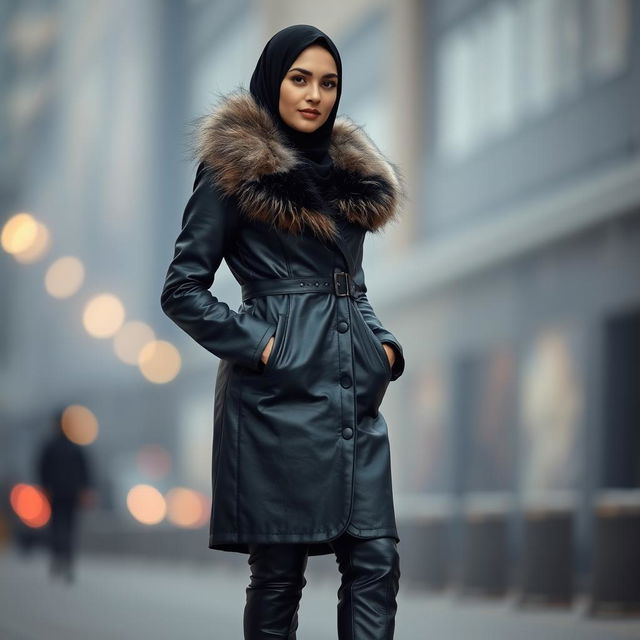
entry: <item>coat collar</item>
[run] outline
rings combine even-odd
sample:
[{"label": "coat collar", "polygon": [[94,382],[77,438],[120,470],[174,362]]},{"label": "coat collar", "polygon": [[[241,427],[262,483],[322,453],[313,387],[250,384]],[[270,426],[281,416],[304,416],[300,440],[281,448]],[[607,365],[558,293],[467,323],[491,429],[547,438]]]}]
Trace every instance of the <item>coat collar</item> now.
[{"label": "coat collar", "polygon": [[279,131],[269,112],[258,104],[248,90],[241,88],[233,93],[223,97],[215,109],[198,120],[192,151],[197,162],[205,164],[214,182],[224,195],[237,198],[241,211],[250,218],[271,224],[283,231],[296,234],[306,227],[322,239],[333,240],[338,234],[336,223],[326,212],[326,202],[332,205],[351,222],[358,224],[371,232],[380,230],[389,222],[397,219],[405,195],[403,178],[397,166],[387,160],[361,127],[345,116],[336,117],[329,150],[334,163],[333,189],[322,197],[305,174],[300,156]]}]

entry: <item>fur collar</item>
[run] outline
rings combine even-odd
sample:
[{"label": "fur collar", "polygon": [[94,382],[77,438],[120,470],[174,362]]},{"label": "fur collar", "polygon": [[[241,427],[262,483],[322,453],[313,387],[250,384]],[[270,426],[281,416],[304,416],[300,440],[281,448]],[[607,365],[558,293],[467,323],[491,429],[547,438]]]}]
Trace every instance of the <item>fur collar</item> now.
[{"label": "fur collar", "polygon": [[[250,218],[271,224],[284,231],[298,235],[303,228],[308,228],[320,238],[330,240],[338,234],[336,225],[314,185],[305,175],[298,153],[279,132],[270,114],[258,104],[248,90],[241,88],[233,93],[223,97],[217,107],[210,113],[198,119],[192,149],[195,160],[204,163],[213,179],[224,195],[237,197],[242,212]],[[333,190],[323,200],[333,206],[350,221],[370,231],[378,231],[391,221],[397,219],[405,194],[403,177],[396,166],[386,159],[360,126],[345,116],[338,116],[335,121],[329,150],[334,162]]]}]

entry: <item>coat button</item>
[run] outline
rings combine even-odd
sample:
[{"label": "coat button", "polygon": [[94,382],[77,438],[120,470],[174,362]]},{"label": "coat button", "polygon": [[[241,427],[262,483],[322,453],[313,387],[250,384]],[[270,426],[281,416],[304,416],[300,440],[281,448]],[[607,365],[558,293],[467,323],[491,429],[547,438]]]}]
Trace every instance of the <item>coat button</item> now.
[{"label": "coat button", "polygon": [[348,330],[349,324],[345,321],[340,321],[337,326],[337,330],[341,333],[343,333],[347,331]]},{"label": "coat button", "polygon": [[352,438],[353,434],[353,430],[349,427],[345,427],[342,432],[343,438],[348,439]]},{"label": "coat button", "polygon": [[340,381],[341,386],[345,388],[349,388],[351,385],[351,378],[346,374],[345,374],[341,376]]}]

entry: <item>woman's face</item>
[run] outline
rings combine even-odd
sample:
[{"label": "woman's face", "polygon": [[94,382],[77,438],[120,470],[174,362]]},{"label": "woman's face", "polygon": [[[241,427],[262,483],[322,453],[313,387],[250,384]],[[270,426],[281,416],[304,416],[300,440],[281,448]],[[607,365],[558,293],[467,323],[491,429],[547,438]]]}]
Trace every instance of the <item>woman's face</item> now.
[{"label": "woman's face", "polygon": [[[339,79],[335,62],[330,52],[320,45],[311,45],[302,51],[293,63],[283,79],[280,89],[279,110],[281,116],[285,123],[298,131],[310,133],[316,130],[325,123],[335,104]],[[311,116],[305,110],[317,111],[319,115]]]}]

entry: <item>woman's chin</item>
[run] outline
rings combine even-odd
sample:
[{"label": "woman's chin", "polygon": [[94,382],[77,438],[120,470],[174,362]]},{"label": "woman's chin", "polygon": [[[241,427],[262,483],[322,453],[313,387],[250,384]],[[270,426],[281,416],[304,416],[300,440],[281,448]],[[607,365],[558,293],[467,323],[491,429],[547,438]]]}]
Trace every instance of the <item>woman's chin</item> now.
[{"label": "woman's chin", "polygon": [[287,122],[287,124],[298,131],[306,133],[311,133],[315,131],[323,124],[316,121],[311,121],[306,119],[302,116],[300,116],[292,122]]}]

